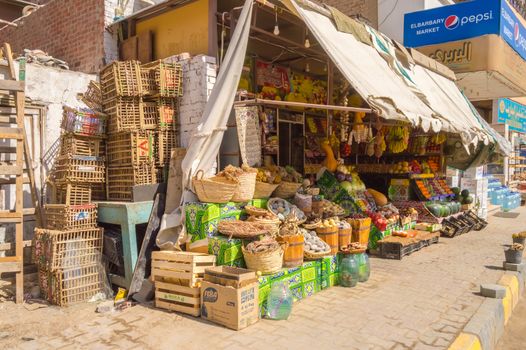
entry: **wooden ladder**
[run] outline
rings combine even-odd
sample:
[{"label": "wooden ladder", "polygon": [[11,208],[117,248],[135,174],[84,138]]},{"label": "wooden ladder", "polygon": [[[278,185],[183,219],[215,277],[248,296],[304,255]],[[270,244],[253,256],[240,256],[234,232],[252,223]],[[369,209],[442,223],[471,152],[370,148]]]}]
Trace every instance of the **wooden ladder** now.
[{"label": "wooden ladder", "polygon": [[[9,122],[0,124],[0,140],[16,140],[16,146],[11,154],[16,154],[16,160],[13,165],[12,159],[0,160],[0,176],[12,179],[14,176],[15,194],[15,203],[14,210],[6,210],[0,211],[0,225],[11,224],[15,224],[15,256],[0,257],[0,273],[10,272],[15,273],[16,299],[16,303],[23,303],[23,228],[24,220],[23,195],[24,173],[24,159],[29,179],[32,200],[35,210],[35,214],[37,226],[40,226],[41,220],[38,199],[36,191],[34,175],[24,125],[25,84],[23,80],[17,81],[10,44],[5,43],[0,54],[0,58],[6,58],[8,65],[8,71],[9,79],[4,80],[0,80],[0,90],[14,94],[15,99],[16,117],[16,127],[13,127],[14,123]],[[22,70],[20,76],[23,77],[26,72]]]}]

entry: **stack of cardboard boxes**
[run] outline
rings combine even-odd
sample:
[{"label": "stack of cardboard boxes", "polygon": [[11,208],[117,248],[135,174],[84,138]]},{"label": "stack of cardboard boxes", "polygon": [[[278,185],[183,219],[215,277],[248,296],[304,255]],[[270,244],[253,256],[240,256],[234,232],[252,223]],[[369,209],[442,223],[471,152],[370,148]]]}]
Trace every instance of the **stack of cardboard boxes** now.
[{"label": "stack of cardboard boxes", "polygon": [[461,189],[469,191],[473,197],[474,201],[474,206],[478,208],[477,215],[483,219],[487,219],[488,213],[488,179],[483,176],[483,167],[475,167],[469,169],[464,172],[464,176],[461,180]]}]

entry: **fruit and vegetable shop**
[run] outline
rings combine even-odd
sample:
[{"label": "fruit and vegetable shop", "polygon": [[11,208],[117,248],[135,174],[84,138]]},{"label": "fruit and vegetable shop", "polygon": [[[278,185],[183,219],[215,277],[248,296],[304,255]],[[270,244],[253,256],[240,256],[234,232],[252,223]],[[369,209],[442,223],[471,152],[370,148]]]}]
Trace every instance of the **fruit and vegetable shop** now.
[{"label": "fruit and vegetable shop", "polygon": [[[476,170],[487,160],[509,151],[510,144],[493,130],[455,85],[455,74],[441,64],[394,41],[358,19],[351,18],[329,6],[321,7],[310,1],[217,1],[215,10],[203,22],[206,48],[214,47],[219,71],[188,145],[168,145],[156,140],[151,179],[138,184],[152,154],[140,150],[147,137],[135,135],[124,109],[114,111],[132,89],[154,90],[163,102],[157,126],[160,139],[166,134],[167,122],[175,134],[187,130],[176,106],[170,119],[162,118],[167,99],[179,100],[188,92],[170,88],[187,80],[176,58],[152,65],[124,59],[102,72],[99,90],[100,115],[106,116],[110,133],[105,152],[114,160],[106,165],[108,199],[135,203],[133,185],[147,185],[164,178],[167,183],[166,196],[156,195],[144,240],[130,258],[110,260],[127,271],[111,280],[132,296],[144,288],[143,279],[150,282],[156,307],[204,318],[233,329],[245,328],[263,317],[286,320],[295,303],[333,286],[352,287],[365,282],[374,271],[374,259],[401,259],[410,254],[425,254],[425,248],[441,240],[482,230],[487,224],[488,185]],[[147,10],[120,22],[124,42],[159,16],[180,16],[199,4],[195,2],[151,13]],[[119,175],[128,170],[115,164],[129,159],[135,163],[132,185],[118,183]],[[60,285],[47,285],[49,299],[62,295],[58,302],[68,305],[67,290],[60,294]],[[45,244],[53,244],[54,231],[40,229],[39,234]],[[130,132],[129,138],[110,142],[121,131]],[[104,201],[99,204],[99,218],[118,223],[102,212]],[[120,80],[119,75],[137,71],[132,79]],[[165,215],[155,215],[165,199]],[[134,149],[127,159],[122,144]],[[151,256],[151,270],[142,263]],[[138,130],[148,123],[143,115]],[[104,235],[105,248],[113,239]],[[96,105],[90,93],[84,99]],[[64,197],[71,195],[71,181]],[[119,103],[109,98],[121,95]]]}]

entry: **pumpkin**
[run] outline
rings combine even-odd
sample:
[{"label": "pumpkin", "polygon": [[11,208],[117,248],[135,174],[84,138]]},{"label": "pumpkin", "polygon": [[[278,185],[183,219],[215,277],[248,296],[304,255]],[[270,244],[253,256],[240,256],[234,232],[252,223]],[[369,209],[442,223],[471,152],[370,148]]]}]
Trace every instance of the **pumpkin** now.
[{"label": "pumpkin", "polygon": [[380,192],[370,188],[366,190],[369,192],[369,193],[374,199],[377,206],[380,207],[388,204],[388,200],[386,196]]}]

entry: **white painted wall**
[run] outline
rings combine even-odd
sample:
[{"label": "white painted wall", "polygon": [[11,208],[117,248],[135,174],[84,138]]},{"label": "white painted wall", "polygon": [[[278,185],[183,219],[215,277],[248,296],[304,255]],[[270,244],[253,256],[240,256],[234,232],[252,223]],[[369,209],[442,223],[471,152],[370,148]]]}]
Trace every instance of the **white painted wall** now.
[{"label": "white painted wall", "polygon": [[385,34],[389,37],[403,44],[404,16],[407,13],[443,6],[449,4],[453,4],[453,0],[378,0],[378,15],[379,31]]}]

